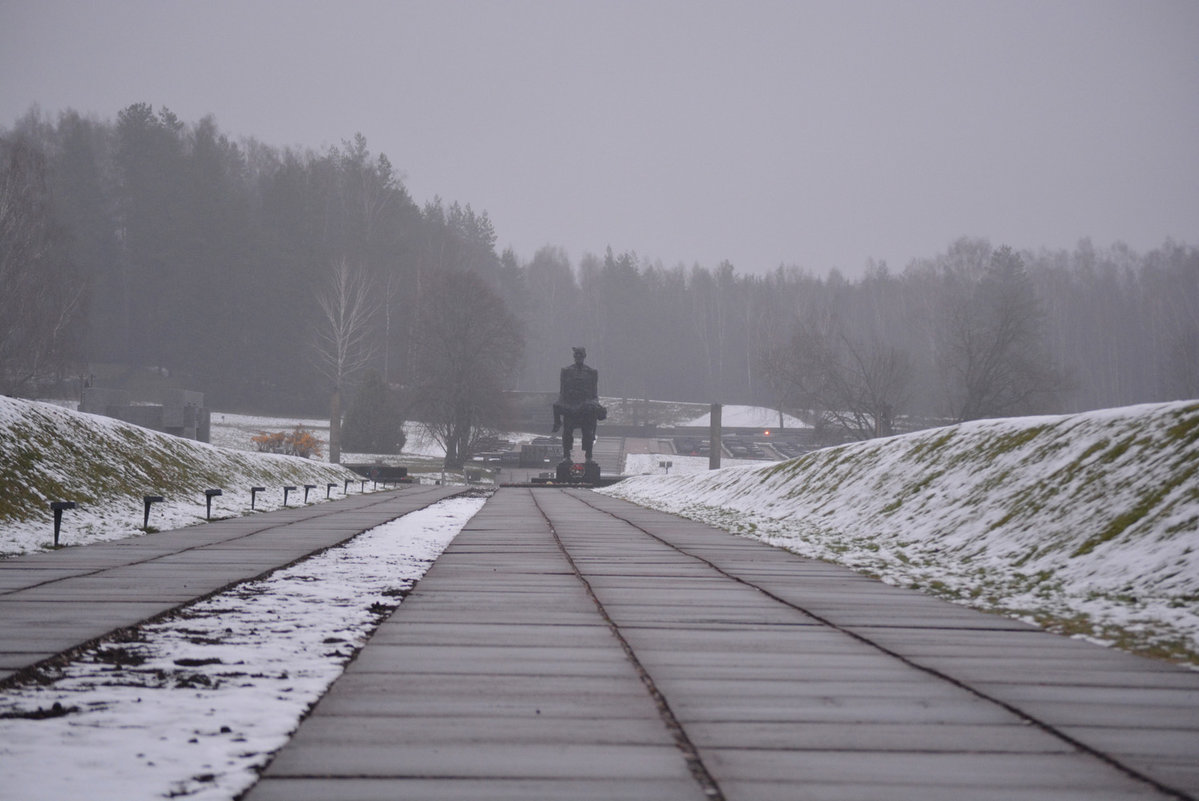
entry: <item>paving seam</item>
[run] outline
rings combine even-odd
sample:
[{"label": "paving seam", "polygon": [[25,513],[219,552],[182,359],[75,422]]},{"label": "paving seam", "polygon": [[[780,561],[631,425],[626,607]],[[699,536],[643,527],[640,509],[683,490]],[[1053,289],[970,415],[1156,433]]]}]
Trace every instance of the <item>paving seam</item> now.
[{"label": "paving seam", "polygon": [[638,530],[651,538],[683,555],[701,562],[725,577],[761,593],[767,597],[853,639],[877,650],[913,668],[947,682],[983,700],[998,706],[1079,750],[1106,763],[1128,776],[1180,801],[1199,801],[1194,796],[1170,786],[1129,766],[1112,756],[1071,736],[1052,725],[1035,717],[1016,706],[993,696],[933,667],[921,664],[855,631],[808,610],[724,569],[706,558],[691,553],[640,525],[611,511],[588,501],[585,496],[586,490],[570,490],[563,493],[592,509],[601,512]]},{"label": "paving seam", "polygon": [[[319,513],[283,523],[273,524],[225,539],[193,545],[174,551],[123,563],[119,565],[102,567],[90,571],[77,573],[6,590],[0,590],[1,597],[61,582],[98,575],[111,570],[149,563],[160,559],[172,557],[177,555],[233,542],[271,530],[301,522],[306,522],[341,513],[342,509],[329,511],[321,510]],[[354,511],[367,510],[394,498],[384,498],[361,507],[356,507]],[[113,544],[116,540],[97,544]],[[88,547],[84,545],[72,547]]]},{"label": "paving seam", "polygon": [[[159,621],[190,605],[228,591],[232,588],[241,584],[262,579],[279,570],[287,568],[324,551],[337,547],[370,529],[364,529],[334,543],[316,549],[289,561],[269,568],[256,575],[234,580],[220,587],[169,607],[159,612],[127,625],[120,625],[104,633],[18,669],[8,676],[0,679],[0,690],[37,676],[41,669],[71,661],[81,653],[106,639],[122,636],[142,626]],[[126,563],[118,567],[124,567],[151,562],[158,559],[212,546],[233,542],[281,526],[267,526],[249,533],[214,542],[193,546],[147,559]],[[423,505],[397,515],[396,519],[412,512],[418,511],[454,495],[449,494],[433,498]],[[283,524],[284,526],[342,513],[338,511],[331,511]],[[356,507],[354,511],[367,510],[393,499],[394,495],[362,507]],[[115,568],[109,567],[54,581],[91,576]],[[51,582],[43,582],[31,587],[42,586]]]},{"label": "paving seam", "polygon": [[631,663],[656,705],[660,716],[675,740],[676,744],[682,753],[692,775],[706,796],[714,801],[725,801],[725,795],[702,760],[698,750],[671,709],[666,699],[615,622],[609,615],[602,603],[566,548],[552,522],[537,500],[536,492],[529,491],[534,504],[544,520],[557,546],[567,561],[577,580],[581,582],[587,594]]}]

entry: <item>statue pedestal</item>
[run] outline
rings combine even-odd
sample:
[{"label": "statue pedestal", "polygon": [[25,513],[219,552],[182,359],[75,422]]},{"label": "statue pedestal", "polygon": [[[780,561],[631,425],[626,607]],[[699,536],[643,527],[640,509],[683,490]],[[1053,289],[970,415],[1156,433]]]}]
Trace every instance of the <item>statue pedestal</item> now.
[{"label": "statue pedestal", "polygon": [[600,477],[600,469],[598,464],[590,460],[582,464],[576,464],[569,460],[564,460],[557,465],[556,476],[557,483],[579,483],[598,484]]}]

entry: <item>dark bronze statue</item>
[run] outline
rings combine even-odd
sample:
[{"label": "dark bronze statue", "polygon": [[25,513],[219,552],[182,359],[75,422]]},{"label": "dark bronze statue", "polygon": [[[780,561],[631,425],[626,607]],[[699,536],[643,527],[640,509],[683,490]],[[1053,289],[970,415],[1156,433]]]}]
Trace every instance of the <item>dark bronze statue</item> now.
[{"label": "dark bronze statue", "polygon": [[598,401],[598,371],[585,364],[586,350],[582,347],[574,347],[574,365],[562,368],[560,375],[560,391],[558,400],[554,405],[554,432],[562,428],[563,464],[569,463],[574,442],[574,429],[581,429],[582,443],[587,462],[591,463],[597,422],[606,418],[606,409]]}]

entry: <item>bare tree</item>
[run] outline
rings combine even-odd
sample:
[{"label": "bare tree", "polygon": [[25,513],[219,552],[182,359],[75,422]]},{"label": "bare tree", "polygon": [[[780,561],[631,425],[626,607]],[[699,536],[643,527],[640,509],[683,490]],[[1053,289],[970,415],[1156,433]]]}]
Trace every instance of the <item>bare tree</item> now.
[{"label": "bare tree", "polygon": [[1039,411],[1065,384],[1048,355],[1044,331],[1044,316],[1020,256],[1005,246],[993,252],[982,273],[947,275],[943,290],[941,327],[938,342],[938,359],[948,383],[947,389],[953,417],[958,421]]},{"label": "bare tree", "polygon": [[784,420],[784,409],[799,407],[799,389],[793,377],[791,361],[792,357],[790,344],[785,341],[764,346],[757,353],[757,369],[769,389],[772,405],[779,415],[780,429]]},{"label": "bare tree", "polygon": [[340,463],[341,449],[342,394],[349,379],[366,365],[373,353],[374,347],[371,338],[371,321],[378,308],[362,271],[352,268],[346,259],[342,258],[334,263],[326,286],[317,299],[322,314],[316,330],[316,349],[318,366],[331,385],[329,459],[333,463]]},{"label": "bare tree", "polygon": [[414,345],[416,379],[410,387],[410,404],[416,417],[446,450],[445,467],[459,469],[476,450],[480,440],[496,431],[503,409],[502,398],[520,363],[524,345],[520,324],[481,277],[471,272],[451,270],[438,275],[429,288],[419,312]]},{"label": "bare tree", "polygon": [[0,140],[0,288],[0,386],[0,391],[16,392],[62,368],[71,352],[73,327],[84,300],[86,286],[69,264],[62,247],[63,234],[54,221],[43,155],[27,142]]},{"label": "bare tree", "polygon": [[763,354],[761,364],[778,396],[787,402],[812,410],[821,422],[834,425],[854,440],[892,435],[895,416],[907,401],[911,372],[910,360],[904,352],[875,338],[867,341],[853,339],[830,322],[823,327],[810,323],[797,329],[786,345],[777,345]]}]

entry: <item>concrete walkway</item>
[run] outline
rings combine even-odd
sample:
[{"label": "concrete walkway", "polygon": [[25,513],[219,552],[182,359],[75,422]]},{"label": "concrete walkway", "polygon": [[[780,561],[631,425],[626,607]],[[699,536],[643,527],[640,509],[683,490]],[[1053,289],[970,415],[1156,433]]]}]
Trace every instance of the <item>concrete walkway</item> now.
[{"label": "concrete walkway", "polygon": [[352,496],[343,500],[229,519],[168,532],[0,560],[0,684],[44,660],[79,647],[113,631],[138,624],[188,602],[258,576],[350,538],[363,531],[462,491],[460,487],[411,486],[399,490]]},{"label": "concrete walkway", "polygon": [[874,581],[847,570],[582,490],[505,488],[487,503],[337,681],[246,797],[250,801],[410,799],[885,799],[889,801],[1198,798],[1199,789],[1199,674],[1075,641]]}]

